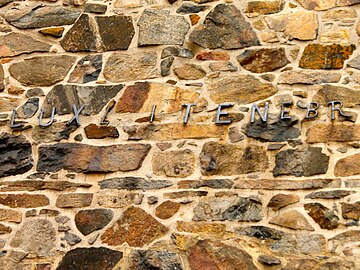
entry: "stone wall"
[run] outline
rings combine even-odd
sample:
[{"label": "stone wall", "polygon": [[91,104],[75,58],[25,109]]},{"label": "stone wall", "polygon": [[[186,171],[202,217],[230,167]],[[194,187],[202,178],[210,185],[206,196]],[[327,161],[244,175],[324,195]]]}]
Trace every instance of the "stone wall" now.
[{"label": "stone wall", "polygon": [[[360,58],[358,43],[360,32],[360,0],[230,0],[222,1],[200,0],[108,0],[104,1],[66,0],[0,0],[0,249],[0,269],[63,270],[157,269],[164,270],[245,270],[264,269],[303,270],[360,269],[360,122],[358,118],[360,103]],[[335,109],[333,121],[330,101],[342,101],[341,113]],[[262,115],[269,107],[266,123],[257,112],[252,123],[251,112],[256,106]],[[334,103],[334,108],[340,108],[340,103]]]}]

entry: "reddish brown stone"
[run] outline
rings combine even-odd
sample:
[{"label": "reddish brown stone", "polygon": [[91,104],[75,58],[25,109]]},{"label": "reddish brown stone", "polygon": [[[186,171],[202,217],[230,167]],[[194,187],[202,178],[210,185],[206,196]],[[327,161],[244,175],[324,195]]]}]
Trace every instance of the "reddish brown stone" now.
[{"label": "reddish brown stone", "polygon": [[75,222],[76,226],[80,232],[84,235],[87,235],[97,230],[99,230],[103,228],[111,221],[113,216],[113,212],[111,210],[105,209],[93,209],[91,210],[82,210],[78,212],[75,216]]},{"label": "reddish brown stone", "polygon": [[189,17],[192,25],[196,25],[200,19],[200,16],[196,14],[190,14]]},{"label": "reddish brown stone", "polygon": [[343,177],[355,175],[360,174],[360,154],[356,154],[344,158],[339,160],[336,164],[334,170],[335,176],[339,176]]},{"label": "reddish brown stone", "polygon": [[170,201],[168,200],[159,205],[156,209],[155,215],[160,218],[163,219],[167,219],[171,217],[178,212],[179,208],[180,210],[181,203]]},{"label": "reddish brown stone", "polygon": [[299,196],[290,194],[277,194],[271,198],[267,206],[271,208],[275,211],[279,211],[278,210],[291,204],[293,204],[299,202]]},{"label": "reddish brown stone", "polygon": [[89,206],[91,203],[93,198],[93,194],[87,193],[71,193],[67,194],[62,194],[57,198],[56,203],[56,207],[63,208],[77,208]]},{"label": "reddish brown stone", "polygon": [[39,34],[40,33],[46,36],[51,36],[57,38],[63,37],[62,36],[62,35],[65,29],[64,27],[54,27],[52,28],[47,28],[39,30]]},{"label": "reddish brown stone", "polygon": [[160,223],[150,215],[140,208],[136,207],[131,207],[124,211],[122,216],[113,226],[109,228],[102,234],[101,238],[102,242],[112,246],[117,246],[121,245],[126,242],[132,247],[141,247],[145,245],[149,244],[154,241],[154,240],[163,236],[167,233],[169,229]]},{"label": "reddish brown stone", "polygon": [[0,204],[2,204],[12,208],[33,208],[45,206],[49,205],[49,200],[45,195],[37,194],[29,194],[23,193],[25,194],[0,194]]},{"label": "reddish brown stone", "polygon": [[204,51],[202,52],[201,52],[196,55],[196,59],[199,60],[218,60],[216,61],[221,60],[225,61],[230,59],[230,57],[228,53],[227,52],[215,51],[210,51],[208,52]]},{"label": "reddish brown stone", "polygon": [[308,214],[312,217],[315,222],[319,224],[322,229],[326,229],[331,230],[336,229],[339,225],[339,219],[334,213],[334,211],[332,211],[326,207],[319,203],[308,203],[310,204],[305,204],[304,207],[309,212]]},{"label": "reddish brown stone", "polygon": [[86,135],[88,139],[94,139],[113,138],[117,138],[119,137],[119,133],[115,126],[99,126],[95,124],[90,124],[84,128],[85,132]]},{"label": "reddish brown stone", "polygon": [[360,220],[360,202],[357,202],[353,204],[346,203],[342,203],[341,205],[342,211],[342,217],[346,219]]},{"label": "reddish brown stone", "polygon": [[246,6],[245,11],[245,13],[248,13],[247,16],[252,17],[265,14],[271,14],[280,12],[284,7],[285,2],[282,0],[268,1],[260,0],[262,1],[257,0],[255,1],[249,1]]}]

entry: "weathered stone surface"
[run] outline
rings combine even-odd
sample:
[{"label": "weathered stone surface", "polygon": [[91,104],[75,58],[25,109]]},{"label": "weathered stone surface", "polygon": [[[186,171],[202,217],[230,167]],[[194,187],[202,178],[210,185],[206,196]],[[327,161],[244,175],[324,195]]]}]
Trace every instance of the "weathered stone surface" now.
[{"label": "weathered stone surface", "polygon": [[183,180],[178,182],[178,186],[179,188],[190,189],[196,189],[200,188],[205,187],[216,189],[230,188],[233,186],[234,182],[228,179],[208,179],[206,180],[198,180],[200,181],[194,180]]},{"label": "weathered stone surface", "polygon": [[194,170],[195,164],[195,156],[193,152],[187,149],[187,150],[172,151],[164,152],[158,152],[153,155],[152,164],[153,173],[156,175],[162,175],[170,177],[186,177],[192,174]]},{"label": "weathered stone surface", "polygon": [[136,125],[124,127],[124,131],[129,135],[128,140],[140,140],[144,139],[149,140],[165,140],[188,139],[218,138],[219,138],[224,136],[227,132],[227,125],[202,124],[194,125],[189,124],[185,125],[177,123],[172,123],[168,124],[156,125],[151,124],[147,125]]},{"label": "weathered stone surface", "polygon": [[360,91],[344,87],[331,85],[323,85],[317,92],[313,98],[313,101],[319,102],[321,105],[326,106],[330,101],[341,100],[346,106],[347,107],[356,107],[360,106]]},{"label": "weathered stone surface", "polygon": [[114,15],[116,16],[96,16],[95,19],[97,23],[101,40],[102,40],[102,46],[103,50],[107,51],[122,50],[127,50],[135,33],[134,27],[132,21],[132,17],[130,16]]},{"label": "weathered stone surface", "polygon": [[265,255],[260,255],[257,260],[264,265],[269,266],[279,265],[281,264],[281,260],[273,256]]},{"label": "weathered stone surface", "polygon": [[283,32],[285,37],[291,39],[308,40],[312,40],[316,38],[319,25],[318,23],[317,16],[315,12],[304,12],[300,11],[302,12],[297,12],[284,14],[280,15],[268,16],[265,19],[270,29],[279,32]]},{"label": "weathered stone surface", "polygon": [[318,260],[312,259],[292,259],[294,260],[290,260],[282,270],[311,270],[313,269],[319,265]]},{"label": "weathered stone surface", "polygon": [[0,3],[0,7],[2,7],[6,5],[15,1],[16,0],[1,0]]},{"label": "weathered stone surface", "polygon": [[190,59],[194,57],[194,53],[190,50],[185,48],[173,46],[168,46],[163,49],[161,55],[161,59],[171,56],[185,58]]},{"label": "weathered stone surface", "polygon": [[280,142],[298,138],[301,134],[299,129],[295,127],[299,122],[296,117],[292,117],[292,119],[287,119],[281,120],[279,116],[274,114],[269,114],[268,117],[267,122],[263,122],[259,116],[253,123],[250,122],[245,125],[242,130],[246,136],[257,139],[261,141]]},{"label": "weathered stone surface", "polygon": [[156,113],[174,113],[179,111],[183,108],[182,104],[190,104],[199,102],[200,93],[190,90],[186,90],[166,83],[146,82],[138,82],[133,85],[128,86],[124,91],[116,106],[115,111],[120,113],[124,113],[128,112],[132,113],[139,112],[152,112],[153,106],[156,105]]},{"label": "weathered stone surface", "polygon": [[203,175],[223,175],[244,174],[254,172],[263,171],[267,169],[269,165],[265,149],[260,146],[250,145],[246,147],[241,147],[236,145],[226,144],[221,144],[214,142],[209,142],[204,144],[200,157],[200,162]]},{"label": "weathered stone surface", "polygon": [[196,5],[190,3],[184,2],[186,3],[182,3],[182,4],[176,11],[176,13],[182,14],[197,13],[198,13],[205,10],[209,8],[209,6],[203,5],[202,6]]},{"label": "weathered stone surface", "polygon": [[22,221],[22,213],[14,210],[8,209],[0,209],[0,221],[12,222],[19,223]]},{"label": "weathered stone surface", "polygon": [[35,52],[49,52],[51,45],[34,39],[30,36],[26,35],[22,33],[17,33],[13,32],[0,37],[0,58],[5,57],[11,57],[23,54],[27,54]]},{"label": "weathered stone surface", "polygon": [[254,73],[261,73],[270,72],[276,70],[285,66],[291,62],[287,58],[284,48],[265,48],[263,49],[258,49],[246,50],[241,54],[237,58],[240,65],[245,69]]},{"label": "weathered stone surface", "polygon": [[99,230],[103,228],[111,221],[113,217],[113,213],[111,210],[105,209],[92,209],[90,210],[82,210],[76,213],[75,218],[75,222],[76,226],[80,232],[84,235],[87,235],[95,231]]},{"label": "weathered stone surface", "polygon": [[238,70],[238,68],[230,62],[216,62],[214,63],[210,63],[209,65],[209,69],[210,67],[211,71],[228,71],[233,72]]},{"label": "weathered stone surface", "polygon": [[39,107],[39,98],[29,98],[21,107],[16,110],[16,113],[19,118],[30,118],[35,115]]},{"label": "weathered stone surface", "polygon": [[5,11],[2,15],[8,23],[20,29],[39,28],[45,27],[66,25],[73,24],[76,20],[80,14],[80,11],[64,8],[60,6],[48,6],[45,5],[41,6],[37,6],[35,9],[34,6],[24,7],[19,8],[21,9],[13,9]]},{"label": "weathered stone surface", "polygon": [[55,270],[67,270],[71,269],[84,270],[97,269],[108,270],[112,270],[116,265],[123,257],[123,253],[119,251],[109,249],[105,247],[99,247],[97,248],[93,247],[88,248],[78,248],[68,251],[62,259],[58,266]]},{"label": "weathered stone surface", "polygon": [[308,70],[292,70],[290,71],[282,72],[279,77],[278,82],[278,83],[285,84],[308,84],[312,85],[316,84],[333,83],[338,83],[341,77],[341,74],[336,72],[323,72]]},{"label": "weathered stone surface", "polygon": [[276,164],[273,170],[273,175],[276,176],[284,175],[305,176],[310,176],[320,174],[324,174],[327,172],[329,163],[329,156],[322,153],[322,148],[316,147],[310,147],[303,149],[288,149],[280,152],[276,154],[275,158],[276,158],[275,162]]},{"label": "weathered stone surface", "polygon": [[233,5],[219,4],[207,15],[203,25],[197,27],[190,35],[189,40],[203,47],[213,49],[219,48],[226,49],[239,49],[247,47],[261,45],[254,31],[239,10]]},{"label": "weathered stone surface", "polygon": [[354,154],[341,159],[337,161],[336,165],[334,170],[335,176],[339,176],[344,177],[349,176],[356,175],[360,174],[360,154]]},{"label": "weathered stone surface", "polygon": [[329,191],[319,191],[311,193],[305,196],[306,199],[340,199],[350,195],[354,193],[354,191],[346,190],[333,190]]},{"label": "weathered stone surface", "polygon": [[64,27],[54,27],[50,28],[47,28],[37,31],[45,36],[50,36],[55,38],[59,38],[62,37],[63,33],[65,29]]},{"label": "weathered stone surface", "polygon": [[314,231],[314,229],[309,222],[301,213],[296,210],[290,210],[286,212],[285,212],[273,217],[268,223],[273,224],[297,230],[301,230]]},{"label": "weathered stone surface", "polygon": [[126,171],[136,170],[141,167],[142,162],[148,153],[151,147],[150,145],[138,144],[103,146],[95,146],[73,143],[61,143],[52,145],[42,146],[39,149],[39,158],[37,166],[38,171],[49,172],[54,172],[63,169],[78,172],[103,172]]},{"label": "weathered stone surface", "polygon": [[173,56],[169,56],[171,57],[168,57],[162,60],[160,64],[161,72],[161,76],[166,76],[170,75],[170,69],[173,62],[175,58]]},{"label": "weathered stone surface", "polygon": [[12,232],[12,228],[3,224],[0,224],[0,235],[7,234],[11,233]]},{"label": "weathered stone surface", "polygon": [[235,246],[228,245],[220,241],[204,240],[199,240],[188,252],[188,257],[190,266],[192,270],[200,270],[204,269],[211,270],[223,269],[232,270],[236,270],[240,269],[247,270],[256,270],[258,269],[254,264],[250,255],[244,250],[240,246],[235,247]]},{"label": "weathered stone surface", "polygon": [[340,243],[345,243],[353,241],[360,241],[360,230],[348,230],[348,231],[340,233],[329,239],[329,241],[337,241]]},{"label": "weathered stone surface", "polygon": [[323,229],[331,230],[336,229],[339,225],[339,220],[338,216],[335,215],[334,211],[331,210],[319,203],[308,203],[310,204],[305,204],[304,207],[308,212],[309,216],[311,216],[314,221],[319,224],[319,226]]},{"label": "weathered stone surface", "polygon": [[205,70],[203,70],[201,66],[192,64],[183,64],[185,65],[175,67],[174,69],[174,73],[179,79],[190,80],[195,80],[203,78],[206,74]]},{"label": "weathered stone surface", "polygon": [[159,77],[159,71],[157,65],[157,54],[153,51],[148,51],[144,52],[138,51],[135,54],[119,52],[114,53],[110,55],[105,65],[104,72],[104,77],[108,80],[112,82],[118,82],[138,80],[143,80],[152,78]]},{"label": "weathered stone surface", "polygon": [[159,218],[164,219],[168,219],[170,218],[179,211],[181,204],[181,203],[171,201],[167,200],[159,205],[156,209],[155,215]]},{"label": "weathered stone surface", "polygon": [[329,0],[325,1],[321,0],[297,0],[303,7],[309,10],[314,10],[318,11],[327,10],[335,7],[348,6],[359,4],[360,2],[359,0]]},{"label": "weathered stone surface", "polygon": [[107,192],[99,192],[95,194],[95,198],[96,204],[100,206],[100,207],[117,208],[121,208],[123,209],[131,205],[138,205],[142,202],[144,195],[140,193],[132,192],[131,193],[125,192],[114,192],[114,191],[110,194]]},{"label": "weathered stone surface", "polygon": [[32,138],[34,143],[36,144],[43,143],[47,143],[56,141],[60,141],[64,139],[68,139],[73,132],[78,128],[75,124],[70,125],[66,125],[66,122],[57,122],[46,128],[45,129],[39,126],[38,125],[33,128],[32,133]]},{"label": "weathered stone surface", "polygon": [[86,56],[79,60],[77,64],[74,69],[70,75],[68,82],[73,83],[87,83],[92,81],[96,81],[98,78],[102,68],[102,56],[101,54],[99,55],[92,55]]},{"label": "weathered stone surface", "polygon": [[86,3],[84,7],[84,12],[89,13],[102,14],[106,13],[107,9],[107,5],[106,4],[96,3]]},{"label": "weathered stone surface", "polygon": [[14,63],[9,67],[9,71],[12,76],[22,84],[28,86],[49,86],[54,84],[64,79],[67,74],[75,61],[75,57],[66,55],[55,55],[53,56],[38,56],[26,59],[20,62]]},{"label": "weathered stone surface", "polygon": [[10,112],[14,109],[20,105],[20,99],[12,97],[0,97],[0,112]]},{"label": "weathered stone surface", "polygon": [[357,55],[357,56],[353,58],[347,62],[347,66],[352,68],[359,69],[360,69],[360,55]]},{"label": "weathered stone surface", "polygon": [[227,231],[226,230],[226,225],[224,224],[212,222],[201,222],[197,221],[195,222],[191,222],[177,221],[177,228],[176,226],[177,231],[196,234],[204,235],[209,236],[213,236],[220,237],[226,235]]},{"label": "weathered stone surface", "polygon": [[100,181],[99,182],[100,189],[112,189],[139,190],[153,190],[157,189],[166,188],[171,186],[174,184],[169,180],[145,180],[144,178],[136,177],[119,177],[115,178],[112,178]]},{"label": "weathered stone surface", "polygon": [[21,135],[17,136],[12,135],[8,133],[0,133],[0,178],[2,177],[24,173],[30,170],[33,166],[33,162],[31,144],[25,137]]},{"label": "weathered stone surface", "polygon": [[72,191],[79,187],[84,188],[88,188],[92,186],[91,184],[81,183],[77,183],[66,181],[53,181],[31,180],[21,180],[19,181],[2,181],[0,184],[0,189],[2,192],[21,191],[27,191],[48,190],[63,191],[67,190]]},{"label": "weathered stone surface", "polygon": [[89,193],[69,193],[67,194],[60,194],[56,201],[56,207],[61,208],[79,208],[89,206],[91,203],[93,198],[93,194]]},{"label": "weathered stone surface", "polygon": [[20,248],[26,252],[39,256],[50,256],[50,252],[55,246],[56,236],[56,232],[52,224],[49,220],[45,219],[32,219],[24,222],[22,228],[18,230],[12,239],[10,245],[15,248]]},{"label": "weathered stone surface", "polygon": [[29,194],[23,193],[25,194],[0,194],[0,204],[6,205],[7,206],[11,208],[33,208],[45,206],[49,205],[49,200],[45,195],[35,194]]},{"label": "weathered stone surface", "polygon": [[307,136],[306,141],[309,143],[317,143],[338,142],[359,141],[360,139],[360,125],[356,124],[349,124],[345,123],[331,124],[318,123],[313,125],[307,130],[306,135]]},{"label": "weathered stone surface", "polygon": [[282,208],[295,203],[299,202],[300,199],[298,195],[288,194],[275,194],[270,200],[267,206],[271,208],[275,211],[277,211]]},{"label": "weathered stone surface", "polygon": [[79,85],[61,85],[61,84],[53,87],[51,91],[47,95],[43,104],[44,116],[46,117],[50,117],[52,107],[56,107],[56,113],[60,115],[73,113],[72,105],[76,105],[77,109],[81,107],[81,105],[85,105],[81,113],[83,115],[93,115],[98,114],[109,101],[116,96],[123,87],[123,84],[111,85],[83,86]]},{"label": "weathered stone surface", "polygon": [[167,233],[169,229],[160,223],[150,215],[140,208],[135,207],[131,207],[124,211],[122,216],[113,226],[109,228],[102,234],[101,241],[111,246],[117,246],[122,244],[126,242],[132,247],[141,247],[145,245],[149,244],[158,238],[163,236]]},{"label": "weathered stone surface", "polygon": [[247,197],[234,197],[234,198],[226,200],[222,198],[212,198],[208,200],[203,200],[194,208],[194,212],[193,221],[222,221],[227,220],[234,221],[232,220],[241,221],[260,221],[262,218],[262,204],[257,198]]},{"label": "weathered stone surface", "polygon": [[256,238],[262,240],[268,239],[273,240],[280,240],[286,234],[283,232],[269,227],[261,226],[249,226],[251,227],[242,228],[244,227],[236,228],[235,230],[238,234]]},{"label": "weathered stone surface", "polygon": [[357,202],[352,204],[348,203],[341,203],[342,215],[343,218],[348,219],[359,220],[360,218],[360,202]]},{"label": "weathered stone surface", "polygon": [[280,253],[284,253],[294,255],[301,255],[305,254],[312,255],[325,252],[325,248],[326,240],[324,236],[319,234],[311,234],[311,236],[308,232],[305,232],[298,234],[297,233],[295,238],[293,234],[287,234],[283,236],[280,240],[273,243],[270,247],[272,251]]},{"label": "weathered stone surface", "polygon": [[271,84],[263,83],[258,79],[251,75],[233,75],[231,76],[227,76],[214,79],[209,81],[208,87],[208,91],[212,100],[218,104],[226,102],[236,102],[239,104],[246,104],[254,102],[260,100],[265,99],[273,95],[279,90]]},{"label": "weathered stone surface", "polygon": [[81,242],[81,238],[78,236],[74,234],[69,232],[70,231],[65,231],[65,233],[64,237],[61,238],[61,240],[65,240],[66,241],[68,245],[72,246],[77,244]]},{"label": "weathered stone surface", "polygon": [[204,191],[202,190],[200,191],[181,191],[164,193],[164,197],[170,199],[188,198],[195,197],[204,197],[208,195],[208,191]]},{"label": "weathered stone surface", "polygon": [[170,11],[164,10],[154,10],[146,9],[142,14],[138,22],[139,29],[139,33],[138,46],[157,45],[182,45],[184,41],[185,36],[188,31],[190,26],[184,17],[175,15],[170,15]]},{"label": "weathered stone surface", "polygon": [[95,124],[88,124],[84,129],[86,135],[88,139],[94,139],[113,138],[117,138],[119,137],[119,133],[115,126],[99,126]]},{"label": "weathered stone surface", "polygon": [[91,19],[88,14],[82,14],[80,17],[72,27],[65,35],[63,39],[60,42],[61,46],[63,47],[65,51],[73,52],[92,51],[96,51],[96,32],[94,24],[91,21]]},{"label": "weathered stone surface", "polygon": [[285,4],[285,0],[265,1],[260,1],[256,0],[254,1],[250,1],[246,4],[245,11],[246,15],[249,17],[255,17],[261,15],[272,14],[277,13],[283,10]]},{"label": "weathered stone surface", "polygon": [[344,61],[348,59],[355,49],[355,45],[346,45],[334,44],[330,45],[314,44],[308,44],[305,48],[299,63],[299,67],[306,69],[341,69],[344,65]]},{"label": "weathered stone surface", "polygon": [[130,255],[130,261],[129,265],[127,269],[130,270],[145,270],[149,269],[170,270],[181,270],[183,269],[181,261],[178,255],[174,253],[166,251],[146,250],[134,250]]},{"label": "weathered stone surface", "polygon": [[205,60],[221,61],[225,61],[230,59],[230,57],[228,53],[227,52],[217,51],[202,51],[196,55],[196,59],[198,60],[207,61]]}]

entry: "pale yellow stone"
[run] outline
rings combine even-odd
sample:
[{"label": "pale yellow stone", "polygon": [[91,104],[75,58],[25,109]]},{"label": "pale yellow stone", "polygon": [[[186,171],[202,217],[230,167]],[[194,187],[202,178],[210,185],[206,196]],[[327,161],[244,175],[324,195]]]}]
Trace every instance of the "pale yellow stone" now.
[{"label": "pale yellow stone", "polygon": [[344,44],[350,44],[350,34],[349,30],[345,29],[340,29],[342,30],[334,31],[329,31],[320,35],[320,42],[322,43],[326,43],[333,44],[331,43]]},{"label": "pale yellow stone", "polygon": [[260,34],[261,39],[263,42],[270,43],[274,43],[279,41],[279,40],[276,33],[274,32],[264,32]]}]

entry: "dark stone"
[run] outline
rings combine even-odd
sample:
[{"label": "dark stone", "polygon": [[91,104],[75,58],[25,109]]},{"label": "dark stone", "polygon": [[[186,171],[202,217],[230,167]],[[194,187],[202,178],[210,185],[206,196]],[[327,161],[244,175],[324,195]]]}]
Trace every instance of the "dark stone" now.
[{"label": "dark stone", "polygon": [[304,207],[308,212],[309,210],[309,216],[311,216],[315,222],[319,224],[322,229],[332,230],[337,228],[339,225],[339,220],[338,216],[335,215],[334,211],[332,211],[326,207],[319,203],[308,203],[310,204],[305,204]]},{"label": "dark stone", "polygon": [[113,138],[119,138],[119,133],[115,126],[99,126],[95,124],[89,124],[84,128],[85,132],[86,135],[88,139],[94,139]]},{"label": "dark stone", "polygon": [[275,162],[276,164],[273,173],[274,176],[287,175],[293,175],[298,177],[303,176],[310,176],[320,174],[324,174],[327,172],[329,163],[329,156],[322,153],[322,148],[316,147],[309,147],[303,150],[297,149],[288,149],[280,152],[276,154],[275,158],[276,158]]},{"label": "dark stone", "polygon": [[161,69],[161,76],[168,76],[170,73],[170,69],[172,64],[174,60],[174,57],[172,56],[169,57],[162,60],[160,65]]},{"label": "dark stone", "polygon": [[91,22],[91,17],[87,14],[82,14],[69,31],[65,34],[64,38],[60,42],[61,46],[63,47],[65,51],[73,52],[92,51],[97,51],[96,44],[96,36],[97,36],[94,25]]},{"label": "dark stone", "polygon": [[107,5],[98,3],[86,3],[84,8],[84,12],[87,13],[91,13],[102,14],[106,13],[107,9]]},{"label": "dark stone", "polygon": [[32,97],[36,97],[45,96],[45,95],[42,89],[40,88],[31,88],[33,89],[29,89],[26,93],[25,96],[28,98]]},{"label": "dark stone", "polygon": [[161,55],[161,59],[171,56],[186,58],[190,59],[194,57],[194,53],[190,50],[185,48],[182,48],[170,46],[169,47],[165,47],[162,51]]},{"label": "dark stone", "polygon": [[346,190],[334,190],[330,191],[320,191],[311,193],[305,196],[306,199],[340,199],[350,195],[354,193],[354,191]]},{"label": "dark stone", "polygon": [[292,117],[292,119],[287,119],[281,120],[279,116],[273,114],[269,114],[266,122],[263,122],[260,117],[256,118],[255,122],[251,123],[250,120],[242,130],[246,136],[258,139],[261,141],[280,142],[298,138],[301,134],[300,130],[294,126],[298,124],[299,120],[295,117]]},{"label": "dark stone", "polygon": [[[38,144],[41,143],[46,143],[56,141],[60,141],[64,139],[68,139],[70,136],[78,127],[74,121],[71,125],[67,125],[67,122],[56,122],[51,125],[51,126],[44,128],[38,125],[35,126],[32,131],[32,136],[34,143]],[[46,122],[46,120],[43,121]]]},{"label": "dark stone", "polygon": [[185,2],[178,8],[176,12],[180,14],[184,14],[197,13],[205,10],[209,8],[209,6],[200,6]]},{"label": "dark stone", "polygon": [[148,270],[152,269],[161,270],[181,270],[183,269],[180,258],[177,254],[170,252],[166,251],[146,250],[134,250],[130,256],[130,262],[127,270]]},{"label": "dark stone", "polygon": [[30,118],[35,115],[35,114],[38,110],[39,106],[39,98],[29,98],[16,112],[18,117],[21,118]]},{"label": "dark stone", "polygon": [[132,17],[130,16],[114,15],[116,16],[99,16],[95,17],[96,23],[97,21],[100,36],[102,40],[103,49],[106,51],[123,50],[127,50],[135,33],[134,27],[132,21]]},{"label": "dark stone", "polygon": [[87,235],[95,231],[99,230],[103,228],[111,221],[113,217],[113,213],[111,210],[105,209],[93,209],[91,210],[82,210],[78,212],[75,216],[75,222],[76,226],[80,232],[84,235]]},{"label": "dark stone", "polygon": [[270,239],[275,240],[279,240],[283,237],[285,233],[281,231],[269,227],[261,226],[249,226],[251,227],[241,228],[243,227],[238,228],[235,230],[238,234],[256,238],[262,240]]},{"label": "dark stone", "polygon": [[174,184],[169,180],[145,180],[144,178],[136,177],[125,177],[121,178],[117,177],[119,178],[114,178],[103,180],[99,182],[100,189],[112,189],[139,190],[151,190],[165,188],[172,186]]},{"label": "dark stone", "polygon": [[104,270],[112,270],[115,266],[123,257],[123,253],[118,251],[113,250],[103,247],[95,248],[91,247],[89,248],[78,248],[71,250],[65,254],[58,266],[55,270],[68,270],[72,269],[81,270],[99,269]]},{"label": "dark stone", "polygon": [[65,235],[61,240],[64,240],[71,246],[75,245],[81,242],[81,238],[78,236],[74,234],[67,231],[66,230]]},{"label": "dark stone", "polygon": [[360,220],[360,202],[357,202],[353,204],[347,203],[341,203],[342,213],[342,217],[346,219]]},{"label": "dark stone", "polygon": [[103,85],[91,86],[69,85],[55,85],[52,89],[47,95],[43,104],[44,116],[49,117],[50,116],[52,107],[56,107],[56,113],[60,115],[73,113],[72,106],[74,103],[78,109],[81,105],[85,104],[85,106],[81,113],[83,115],[93,115],[98,114],[109,101],[117,95],[119,91],[124,87],[121,83],[116,85]]},{"label": "dark stone", "polygon": [[198,180],[200,181],[192,180],[183,180],[179,182],[178,183],[178,187],[181,188],[196,189],[204,187],[216,189],[221,189],[226,188],[230,189],[233,186],[234,182],[228,179],[209,179],[205,180]]},{"label": "dark stone", "polygon": [[203,47],[213,49],[219,48],[226,49],[239,49],[247,47],[261,45],[254,31],[249,23],[245,19],[239,10],[233,5],[219,4],[207,15],[203,25],[197,27],[190,35],[189,40]]},{"label": "dark stone", "polygon": [[260,255],[257,260],[261,263],[268,266],[280,265],[281,263],[280,259],[277,258],[273,256],[265,255]]},{"label": "dark stone", "polygon": [[12,135],[8,133],[0,133],[0,178],[7,176],[20,174],[24,173],[28,171],[33,167],[33,163],[31,143],[27,141],[25,137],[21,135],[17,136]]},{"label": "dark stone", "polygon": [[9,10],[5,13],[4,17],[7,22],[16,27],[22,29],[36,28],[40,28],[54,26],[69,25],[74,23],[80,14],[80,11],[64,8],[60,6],[46,6],[38,5],[40,6],[25,7]]},{"label": "dark stone", "polygon": [[96,81],[98,78],[102,68],[102,56],[101,54],[99,55],[91,55],[84,57],[78,61],[78,62],[73,71],[70,75],[68,82],[73,83],[86,83],[94,81]]}]

